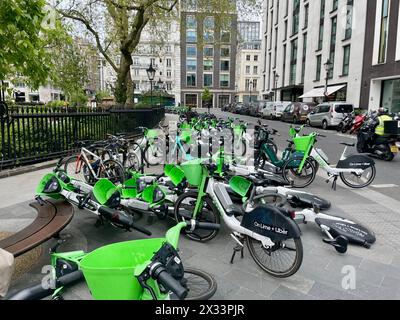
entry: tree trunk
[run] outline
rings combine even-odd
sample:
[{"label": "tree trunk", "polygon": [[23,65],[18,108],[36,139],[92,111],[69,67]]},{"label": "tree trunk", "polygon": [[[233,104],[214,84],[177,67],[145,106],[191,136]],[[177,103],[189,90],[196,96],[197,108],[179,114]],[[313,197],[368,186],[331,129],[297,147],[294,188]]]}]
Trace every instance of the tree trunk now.
[{"label": "tree trunk", "polygon": [[132,99],[128,95],[128,87],[132,87],[132,83],[130,71],[130,66],[134,63],[130,54],[122,54],[121,57],[120,66],[117,79],[115,91],[115,95],[116,101],[119,105],[124,106]]}]

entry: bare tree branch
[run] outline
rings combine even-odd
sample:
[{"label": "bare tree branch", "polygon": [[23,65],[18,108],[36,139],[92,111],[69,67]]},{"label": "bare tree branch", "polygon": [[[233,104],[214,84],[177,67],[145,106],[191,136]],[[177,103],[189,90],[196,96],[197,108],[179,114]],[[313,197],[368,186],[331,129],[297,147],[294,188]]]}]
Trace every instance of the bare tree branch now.
[{"label": "bare tree branch", "polygon": [[91,32],[95,38],[97,46],[100,52],[101,52],[104,57],[115,71],[118,72],[118,68],[114,62],[103,47],[101,43],[100,37],[97,31],[92,27],[87,19],[78,12],[74,10],[70,10],[69,12],[66,12],[62,10],[58,10],[58,11],[63,17],[78,21],[82,23],[86,26],[87,30]]}]

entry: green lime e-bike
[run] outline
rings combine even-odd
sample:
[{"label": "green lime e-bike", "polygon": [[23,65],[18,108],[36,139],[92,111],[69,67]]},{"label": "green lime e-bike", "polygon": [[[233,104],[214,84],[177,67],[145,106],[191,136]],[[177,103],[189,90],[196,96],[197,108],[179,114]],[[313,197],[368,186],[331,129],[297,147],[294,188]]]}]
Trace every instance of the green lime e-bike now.
[{"label": "green lime e-bike", "polygon": [[[203,159],[196,159],[180,165],[189,184],[198,187],[198,191],[190,191],[181,195],[175,203],[175,217],[177,221],[188,221],[194,219],[199,222],[220,223],[221,218],[232,231],[231,235],[238,245],[234,250],[231,262],[233,262],[235,253],[240,251],[243,255],[244,242],[246,242],[253,260],[266,272],[276,277],[288,277],[297,272],[301,265],[303,256],[303,252],[300,229],[293,219],[290,212],[282,208],[268,205],[259,205],[248,212],[244,212],[233,204],[228,192],[229,187],[243,197],[254,197],[256,190],[247,179],[238,176],[231,179],[230,183],[226,184],[224,180],[220,175],[218,165],[205,163]],[[204,242],[213,239],[217,234],[217,230],[209,231],[198,230],[187,234],[190,239]]]},{"label": "green lime e-bike", "polygon": [[177,251],[181,230],[188,228],[192,230],[198,228],[214,230],[219,228],[219,225],[207,223],[198,223],[191,221],[180,223],[168,230],[164,238],[157,238],[137,240],[115,243],[101,247],[89,253],[78,251],[59,253],[55,252],[56,245],[53,249],[51,255],[51,274],[40,284],[23,290],[11,296],[9,300],[36,300],[43,299],[49,296],[56,300],[62,299],[62,293],[69,286],[84,279],[94,300],[167,300],[172,298],[198,300],[206,300],[213,296],[217,288],[216,280],[210,275],[197,269],[184,268],[182,261]]}]

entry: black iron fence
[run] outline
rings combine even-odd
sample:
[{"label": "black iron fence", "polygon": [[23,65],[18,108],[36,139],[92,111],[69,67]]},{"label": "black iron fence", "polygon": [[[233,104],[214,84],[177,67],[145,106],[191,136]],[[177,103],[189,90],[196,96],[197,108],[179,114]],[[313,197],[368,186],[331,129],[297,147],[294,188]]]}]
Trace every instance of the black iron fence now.
[{"label": "black iron fence", "polygon": [[100,140],[105,139],[108,133],[112,134],[121,133],[133,134],[138,132],[137,126],[154,127],[164,118],[165,108],[135,109],[112,109],[108,110],[81,108],[50,109],[46,107],[36,106],[31,107],[25,106],[17,106],[6,108],[0,108],[0,170],[8,167],[54,159],[75,151],[75,142],[82,140]]}]

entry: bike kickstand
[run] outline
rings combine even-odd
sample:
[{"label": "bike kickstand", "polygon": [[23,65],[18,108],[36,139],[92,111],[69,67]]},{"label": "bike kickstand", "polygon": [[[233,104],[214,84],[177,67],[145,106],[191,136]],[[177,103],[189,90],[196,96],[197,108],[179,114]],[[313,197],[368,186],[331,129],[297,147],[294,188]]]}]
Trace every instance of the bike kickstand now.
[{"label": "bike kickstand", "polygon": [[241,259],[245,258],[244,257],[244,247],[240,245],[236,245],[233,249],[233,253],[231,258],[230,263],[233,264],[234,260],[235,257],[237,252],[240,252],[241,256]]}]

